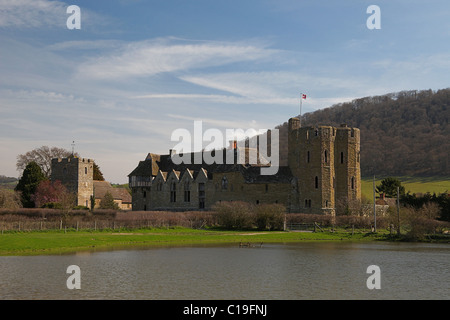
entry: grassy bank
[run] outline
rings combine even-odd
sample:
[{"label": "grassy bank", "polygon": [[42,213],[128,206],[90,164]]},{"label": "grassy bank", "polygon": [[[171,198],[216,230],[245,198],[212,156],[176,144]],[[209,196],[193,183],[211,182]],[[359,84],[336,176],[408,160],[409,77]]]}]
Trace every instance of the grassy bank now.
[{"label": "grassy bank", "polygon": [[0,235],[0,255],[33,255],[69,253],[79,251],[130,248],[138,246],[174,246],[197,245],[231,244],[249,243],[258,247],[261,243],[279,243],[305,241],[369,241],[386,239],[386,235],[381,233],[349,232],[342,231],[334,232],[314,232],[252,231],[198,230],[186,228],[176,227],[174,228],[134,229],[130,231],[124,230],[120,232],[111,230],[99,231],[86,231],[78,232],[70,229],[66,232],[57,230],[48,231],[20,232],[10,232]]},{"label": "grassy bank", "polygon": [[[450,192],[450,177],[415,177],[401,176],[395,178],[399,179],[405,188],[405,192],[416,193],[416,194],[420,193],[424,194],[428,192],[432,194],[434,193],[438,194],[443,193],[447,191]],[[372,200],[373,198],[373,177],[363,177],[361,180],[361,185],[362,193],[367,199]],[[375,185],[379,185],[385,177],[375,177]]]}]

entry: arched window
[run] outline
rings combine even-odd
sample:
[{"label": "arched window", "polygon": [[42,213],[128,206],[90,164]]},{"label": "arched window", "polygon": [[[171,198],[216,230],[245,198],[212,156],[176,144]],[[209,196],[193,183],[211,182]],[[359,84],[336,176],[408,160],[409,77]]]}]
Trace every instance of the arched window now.
[{"label": "arched window", "polygon": [[319,179],[317,175],[315,178],[315,188],[318,189],[319,187]]},{"label": "arched window", "polygon": [[355,179],[353,176],[351,179],[351,189],[354,190],[355,186]]},{"label": "arched window", "polygon": [[85,174],[87,174],[87,167],[85,167]]}]

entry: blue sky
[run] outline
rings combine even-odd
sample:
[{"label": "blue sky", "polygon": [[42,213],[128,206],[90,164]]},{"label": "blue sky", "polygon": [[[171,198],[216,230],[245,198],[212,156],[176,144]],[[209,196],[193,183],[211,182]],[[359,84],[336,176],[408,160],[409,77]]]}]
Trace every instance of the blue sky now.
[{"label": "blue sky", "polygon": [[[164,154],[178,142],[171,141],[171,133],[178,128],[193,130],[193,120],[202,120],[204,128],[232,129],[237,128],[270,129],[299,114],[300,93],[308,94],[303,104],[303,114],[356,98],[405,90],[442,89],[450,86],[450,4],[447,0],[413,1],[369,1],[347,0],[338,1],[248,0],[168,0],[164,1],[124,0],[98,1],[0,0],[0,174],[17,177],[16,156],[43,145],[62,147],[70,150],[74,140],[77,153],[96,160],[108,181],[116,183],[127,183],[127,175],[148,152]],[[78,5],[81,11],[81,30],[69,30],[65,24],[69,16],[66,12],[68,5]],[[365,24],[370,15],[366,11],[369,5],[377,5],[381,10],[381,29],[369,30]]]}]

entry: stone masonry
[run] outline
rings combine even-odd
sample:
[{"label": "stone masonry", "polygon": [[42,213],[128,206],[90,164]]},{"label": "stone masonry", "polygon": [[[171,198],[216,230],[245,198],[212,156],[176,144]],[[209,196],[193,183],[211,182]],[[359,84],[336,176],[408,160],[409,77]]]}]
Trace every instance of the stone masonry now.
[{"label": "stone masonry", "polygon": [[[271,203],[279,203],[285,205],[288,212],[335,214],[336,201],[361,201],[360,152],[360,132],[358,128],[324,126],[312,127],[301,127],[299,118],[290,118],[289,122],[288,149],[288,166],[281,166],[276,175],[260,175],[260,165],[242,164],[174,164],[171,160],[172,152],[166,155],[160,155],[149,153],[144,161],[140,161],[138,165],[129,175],[129,185],[132,191],[132,210],[197,210],[210,209],[216,203],[222,201],[244,201],[256,204]],[[222,152],[226,153],[236,153],[236,143],[229,149]]]}]

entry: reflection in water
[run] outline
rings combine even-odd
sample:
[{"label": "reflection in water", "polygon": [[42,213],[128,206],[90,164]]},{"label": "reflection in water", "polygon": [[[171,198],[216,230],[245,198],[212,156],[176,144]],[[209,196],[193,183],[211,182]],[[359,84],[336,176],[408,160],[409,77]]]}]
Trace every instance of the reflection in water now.
[{"label": "reflection in water", "polygon": [[[448,262],[450,255],[450,246],[445,244],[349,243],[328,242],[324,243],[264,244],[261,248],[240,248],[236,246],[221,246],[144,249],[95,252],[84,252],[71,255],[19,257],[0,257],[0,299],[268,299],[272,300],[323,299],[449,299],[449,288]],[[81,270],[81,290],[69,290],[65,283],[70,275],[65,272],[69,265],[78,265]],[[369,290],[365,284],[369,275],[366,268],[371,265],[378,265],[381,271],[381,290]]]}]

